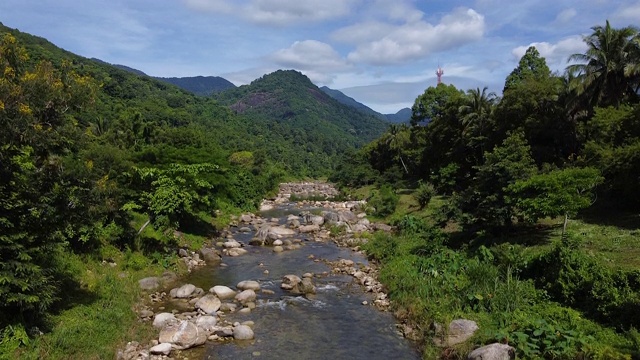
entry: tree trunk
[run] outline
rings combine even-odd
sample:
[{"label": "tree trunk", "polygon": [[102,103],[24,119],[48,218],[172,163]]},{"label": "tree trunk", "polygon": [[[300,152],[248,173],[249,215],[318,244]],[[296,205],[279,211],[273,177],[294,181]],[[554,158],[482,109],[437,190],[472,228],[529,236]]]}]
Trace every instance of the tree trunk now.
[{"label": "tree trunk", "polygon": [[563,223],[562,238],[566,237],[565,236],[566,230],[568,222],[568,214],[565,214],[564,225]]},{"label": "tree trunk", "polygon": [[408,174],[408,171],[406,166],[401,156],[399,156],[400,159],[406,173]]},{"label": "tree trunk", "polygon": [[150,219],[148,219],[142,226],[139,230],[137,234],[139,235],[149,224],[150,223]]}]

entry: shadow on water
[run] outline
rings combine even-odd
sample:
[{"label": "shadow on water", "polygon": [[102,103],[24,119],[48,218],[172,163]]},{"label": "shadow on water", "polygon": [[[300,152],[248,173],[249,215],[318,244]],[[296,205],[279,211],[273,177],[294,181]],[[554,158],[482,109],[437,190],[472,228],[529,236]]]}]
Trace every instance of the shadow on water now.
[{"label": "shadow on water", "polygon": [[[318,259],[333,261],[340,259],[350,259],[357,263],[367,264],[366,259],[361,255],[348,249],[340,248],[331,242],[316,242],[299,236],[303,241],[300,249],[275,254],[270,247],[260,247],[247,245],[254,233],[243,234],[235,233],[234,238],[245,245],[248,253],[239,257],[226,257],[222,260],[227,266],[206,267],[193,273],[185,280],[206,290],[215,285],[224,285],[233,287],[242,280],[258,280],[262,288],[270,290],[274,293],[258,293],[257,306],[249,315],[229,314],[224,319],[231,322],[254,321],[255,340],[239,342],[208,343],[205,349],[193,354],[208,359],[415,359],[421,358],[415,346],[396,332],[395,320],[391,314],[379,311],[369,305],[363,305],[364,300],[371,304],[374,300],[371,294],[367,293],[348,276],[332,274],[328,265]],[[318,293],[307,298],[292,296],[280,289],[281,280],[284,275],[293,274],[300,276],[307,272],[315,274],[314,281]],[[268,218],[279,217],[281,224],[288,214],[300,214],[301,208],[286,206],[262,214]]]}]

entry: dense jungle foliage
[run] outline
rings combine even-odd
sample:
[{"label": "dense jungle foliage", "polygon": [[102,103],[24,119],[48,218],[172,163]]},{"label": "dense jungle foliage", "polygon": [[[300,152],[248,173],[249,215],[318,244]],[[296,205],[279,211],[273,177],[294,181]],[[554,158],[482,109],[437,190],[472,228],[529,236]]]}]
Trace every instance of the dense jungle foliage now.
[{"label": "dense jungle foliage", "polygon": [[[370,198],[400,230],[398,236],[378,235],[365,246],[370,255],[382,264],[381,275],[400,311],[414,320],[427,350],[425,357],[463,358],[465,348],[441,352],[430,342],[432,321],[442,323],[461,316],[479,321],[482,333],[475,337],[475,343],[505,342],[514,345],[521,358],[573,359],[577,358],[624,359],[640,357],[640,337],[636,329],[640,326],[640,262],[636,261],[640,242],[640,92],[640,35],[636,27],[612,28],[608,22],[584,38],[588,51],[573,55],[564,74],[552,73],[534,46],[529,48],[506,80],[502,97],[479,88],[464,91],[445,84],[427,88],[414,102],[411,126],[394,125],[381,137],[345,159],[330,179],[347,188],[380,188]],[[388,195],[390,185],[401,198]]]},{"label": "dense jungle foliage", "polygon": [[[317,117],[299,114],[295,123],[277,122],[268,117],[239,116],[213,99],[194,95],[169,84],[66,52],[43,39],[0,25],[0,357],[29,342],[29,336],[64,324],[49,321],[49,314],[59,314],[65,309],[84,311],[83,320],[68,314],[67,322],[91,326],[92,321],[114,315],[99,309],[118,303],[114,310],[130,307],[137,287],[131,277],[115,278],[116,269],[138,272],[154,266],[161,268],[170,266],[178,245],[198,249],[216,230],[213,224],[223,222],[230,213],[253,209],[286,178],[326,174],[335,155],[382,133],[386,124],[359,116],[354,124],[345,122],[352,114],[341,105],[333,107],[307,98],[290,100],[307,110],[320,106],[324,112],[321,126]],[[48,345],[35,350],[38,358],[45,352],[66,349],[63,355],[98,343],[114,352],[113,333],[131,324],[123,321],[111,329],[91,330],[104,335],[92,339],[89,331],[83,345],[69,345],[70,339],[59,332],[63,345]],[[298,73],[270,75],[274,86],[292,86],[307,79]],[[338,126],[325,119],[335,117],[335,111],[344,113]],[[123,264],[112,270],[103,268],[107,262],[115,263],[116,259]],[[97,345],[95,351],[100,357],[109,356]],[[261,86],[262,91],[280,91]],[[325,135],[325,127],[334,131]],[[120,292],[124,299],[115,299]]]}]

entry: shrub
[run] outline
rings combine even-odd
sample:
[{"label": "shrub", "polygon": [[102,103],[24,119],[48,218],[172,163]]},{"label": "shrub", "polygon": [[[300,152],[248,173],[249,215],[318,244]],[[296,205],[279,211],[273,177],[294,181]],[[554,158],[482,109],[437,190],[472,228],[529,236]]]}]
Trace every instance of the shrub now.
[{"label": "shrub", "polygon": [[392,214],[395,210],[399,200],[399,198],[390,186],[386,185],[381,187],[379,191],[374,192],[368,203],[375,209],[373,213],[375,216],[384,217]]},{"label": "shrub", "polygon": [[430,183],[426,183],[421,181],[419,186],[414,194],[414,197],[420,206],[420,209],[424,209],[429,203],[431,199],[435,194],[435,187]]}]

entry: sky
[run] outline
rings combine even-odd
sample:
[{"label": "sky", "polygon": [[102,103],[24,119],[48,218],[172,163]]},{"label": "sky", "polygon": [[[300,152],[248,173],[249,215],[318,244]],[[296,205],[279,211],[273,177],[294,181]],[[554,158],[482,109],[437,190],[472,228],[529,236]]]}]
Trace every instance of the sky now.
[{"label": "sky", "polygon": [[0,5],[0,23],[45,38],[58,46],[82,56],[128,66],[154,76],[169,77],[198,76],[221,76],[237,85],[247,84],[263,75],[279,69],[295,69],[305,74],[317,85],[337,89],[379,112],[392,113],[410,105],[427,87],[436,85],[435,72],[439,65],[444,71],[443,81],[464,90],[485,86],[499,94],[506,78],[529,46],[535,45],[552,70],[562,72],[567,65],[567,56],[586,50],[582,37],[591,33],[591,27],[605,24],[606,19],[615,27],[640,25],[640,0],[328,0],[1,0]]}]

